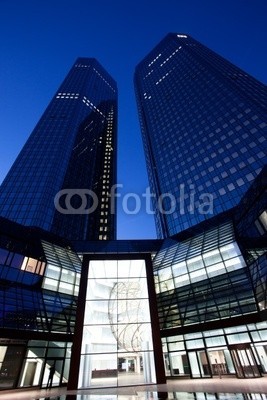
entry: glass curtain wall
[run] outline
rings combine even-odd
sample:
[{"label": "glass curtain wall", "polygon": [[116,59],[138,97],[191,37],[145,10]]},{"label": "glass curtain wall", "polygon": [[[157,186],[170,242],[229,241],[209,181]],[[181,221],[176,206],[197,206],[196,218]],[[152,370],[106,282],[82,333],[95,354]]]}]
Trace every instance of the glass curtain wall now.
[{"label": "glass curtain wall", "polygon": [[190,376],[194,378],[229,375],[232,374],[240,378],[251,378],[260,376],[267,373],[267,321],[254,324],[243,325],[221,329],[192,333],[184,335],[170,336],[162,339],[166,376]]},{"label": "glass curtain wall", "polygon": [[97,260],[90,261],[87,290],[79,378],[79,388],[98,386],[116,386],[131,385],[156,382],[149,306],[145,260]]},{"label": "glass curtain wall", "polygon": [[71,348],[71,342],[54,342],[34,341],[30,341],[28,346],[21,373],[19,387],[36,386],[47,387],[49,380],[49,374],[51,366],[55,366],[55,372],[51,383],[51,387],[60,386],[68,383]]}]

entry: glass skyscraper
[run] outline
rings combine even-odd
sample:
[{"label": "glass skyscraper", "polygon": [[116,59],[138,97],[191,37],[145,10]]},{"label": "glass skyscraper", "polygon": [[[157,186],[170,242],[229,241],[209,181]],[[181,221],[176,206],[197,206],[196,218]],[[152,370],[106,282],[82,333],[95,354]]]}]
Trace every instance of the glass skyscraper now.
[{"label": "glass skyscraper", "polygon": [[[117,97],[116,84],[94,59],[78,59],[54,97],[11,169],[1,188],[0,245],[0,389],[65,387],[69,390],[129,386],[164,384],[167,378],[210,378],[217,377],[259,378],[267,374],[267,258],[266,165],[263,169],[265,143],[263,115],[264,103],[260,101],[261,84],[237,71],[233,66],[185,35],[170,34],[137,70],[150,69],[146,76],[136,75],[136,92],[143,95],[139,102],[145,147],[153,190],[157,196],[152,198],[158,207],[158,233],[168,238],[149,240],[111,240],[115,235],[115,204],[109,194],[116,179],[116,151]],[[198,211],[211,205],[201,195],[214,197],[214,215]],[[53,380],[49,379],[51,367],[55,369]],[[172,210],[175,203],[179,205],[179,210]],[[166,398],[166,393],[154,394]],[[178,185],[181,192],[176,198]]]},{"label": "glass skyscraper", "polygon": [[117,121],[117,87],[116,83],[95,58],[78,58],[72,67],[48,106],[13,165],[0,188],[0,215],[23,225],[39,227],[73,240],[101,240],[114,239],[116,235],[115,208],[108,193],[111,187],[116,181]]},{"label": "glass skyscraper", "polygon": [[234,208],[266,163],[266,110],[267,100],[266,87],[251,76],[186,34],[169,33],[136,67],[134,81],[151,191],[151,197],[155,213],[158,237],[169,237],[219,213]]}]

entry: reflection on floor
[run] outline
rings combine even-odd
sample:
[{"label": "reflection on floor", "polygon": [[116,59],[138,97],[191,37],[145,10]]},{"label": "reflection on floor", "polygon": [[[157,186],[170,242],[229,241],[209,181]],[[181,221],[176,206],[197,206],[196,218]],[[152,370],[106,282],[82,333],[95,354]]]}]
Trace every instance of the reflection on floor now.
[{"label": "reflection on floor", "polygon": [[103,387],[111,387],[135,385],[140,385],[145,384],[143,374],[140,374],[132,372],[127,372],[129,373],[120,373],[119,372],[118,377],[108,378],[92,378],[91,381],[91,386],[92,388]]},{"label": "reflection on floor", "polygon": [[146,392],[146,393],[135,395],[91,395],[85,394],[67,395],[52,397],[39,398],[38,400],[205,400],[248,400],[267,400],[267,395],[263,394],[251,393],[247,394],[241,393],[214,393],[196,392],[192,393],[184,392],[164,393],[164,394],[156,392]]},{"label": "reflection on floor", "polygon": [[116,387],[108,387],[94,388],[71,391],[67,391],[66,387],[55,387],[48,390],[44,389],[12,390],[0,391],[0,400],[97,400],[192,400],[213,400],[217,399],[222,400],[267,400],[267,376],[255,379],[218,378],[208,379],[182,379],[168,380],[166,384],[156,385],[148,385]]}]

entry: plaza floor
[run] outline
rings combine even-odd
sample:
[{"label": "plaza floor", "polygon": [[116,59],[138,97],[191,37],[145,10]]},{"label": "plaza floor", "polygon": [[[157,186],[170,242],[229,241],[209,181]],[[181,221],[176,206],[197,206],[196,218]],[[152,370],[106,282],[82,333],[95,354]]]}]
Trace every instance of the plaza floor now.
[{"label": "plaza floor", "polygon": [[214,400],[212,399],[230,400],[239,399],[237,400],[260,399],[267,400],[267,377],[254,379],[220,378],[194,380],[188,379],[168,380],[166,384],[156,385],[149,385],[116,387],[93,389],[87,389],[71,391],[67,391],[66,387],[47,389],[13,390],[0,392],[0,400],[96,400],[140,400],[175,399],[180,400],[203,399]]}]

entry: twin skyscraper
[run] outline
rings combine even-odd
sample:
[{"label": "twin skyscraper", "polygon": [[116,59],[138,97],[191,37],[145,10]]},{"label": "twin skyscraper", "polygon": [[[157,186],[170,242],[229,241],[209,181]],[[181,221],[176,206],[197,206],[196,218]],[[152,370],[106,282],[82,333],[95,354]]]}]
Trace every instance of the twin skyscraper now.
[{"label": "twin skyscraper", "polygon": [[150,398],[152,384],[165,384],[167,378],[207,378],[227,376],[242,378],[259,378],[267,373],[267,268],[266,247],[267,225],[266,200],[266,89],[264,85],[184,33],[170,33],[137,65],[134,78],[137,103],[150,186],[150,197],[155,215],[158,240],[116,240],[117,167],[118,94],[116,82],[94,58],[78,58],[54,96],[0,187],[0,357],[0,389],[47,388],[51,367],[55,369],[52,386],[67,386],[67,390],[128,386],[136,393],[137,385],[150,385],[147,394]]},{"label": "twin skyscraper", "polygon": [[[136,96],[157,231],[158,238],[170,237],[220,213],[235,209],[245,193],[266,164],[266,89],[264,85],[191,37],[186,34],[169,33],[136,67],[134,81]],[[27,226],[35,226],[71,240],[111,240],[116,238],[116,214],[111,191],[117,181],[117,129],[118,95],[116,82],[94,58],[78,58],[52,99],[17,158],[2,184],[0,191],[0,216]],[[266,216],[262,213],[259,228],[265,230],[267,226]]]}]

